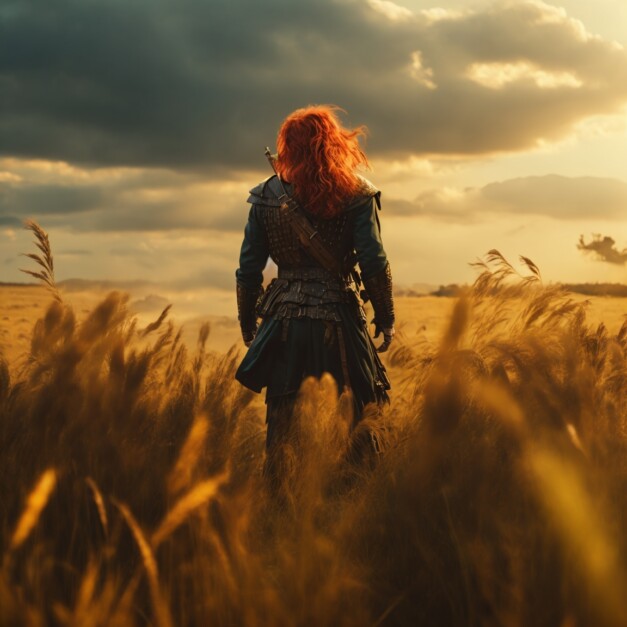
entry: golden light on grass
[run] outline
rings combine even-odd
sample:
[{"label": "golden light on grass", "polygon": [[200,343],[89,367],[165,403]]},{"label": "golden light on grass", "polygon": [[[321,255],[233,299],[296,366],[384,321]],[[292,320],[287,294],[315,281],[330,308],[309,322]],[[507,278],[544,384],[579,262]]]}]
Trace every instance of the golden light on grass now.
[{"label": "golden light on grass", "polygon": [[94,502],[96,506],[101,524],[105,535],[108,534],[109,527],[107,511],[104,499],[95,481],[91,477],[87,477],[85,480],[92,493]]},{"label": "golden light on grass", "polygon": [[190,487],[204,448],[209,428],[209,423],[207,417],[203,415],[197,416],[181,449],[180,453],[168,479],[168,486],[170,494],[179,494],[185,489]]},{"label": "golden light on grass", "polygon": [[118,501],[114,501],[114,504],[118,509],[127,523],[138,546],[148,580],[150,593],[156,621],[159,627],[170,627],[173,623],[166,603],[163,597],[159,581],[159,577],[157,563],[149,542],[146,537],[140,526],[131,512],[127,505]]},{"label": "golden light on grass", "polygon": [[574,561],[589,586],[590,594],[598,600],[598,605],[608,625],[627,625],[627,606],[625,596],[627,581],[624,565],[620,561],[618,545],[604,522],[604,513],[586,489],[584,479],[573,463],[546,449],[539,448],[529,452],[528,462],[535,476],[543,504],[550,516],[550,520],[559,530],[558,536],[562,541],[566,551],[573,554]]},{"label": "golden light on grass", "polygon": [[57,475],[55,469],[51,468],[42,473],[36,485],[27,497],[26,504],[13,533],[10,543],[10,550],[14,551],[24,543],[35,527],[55,488],[57,481]]},{"label": "golden light on grass", "polygon": [[228,473],[225,472],[218,476],[198,483],[185,495],[181,498],[167,514],[165,518],[151,537],[151,543],[154,548],[158,547],[163,541],[188,519],[190,515],[213,498],[217,493],[220,487],[228,479]]}]

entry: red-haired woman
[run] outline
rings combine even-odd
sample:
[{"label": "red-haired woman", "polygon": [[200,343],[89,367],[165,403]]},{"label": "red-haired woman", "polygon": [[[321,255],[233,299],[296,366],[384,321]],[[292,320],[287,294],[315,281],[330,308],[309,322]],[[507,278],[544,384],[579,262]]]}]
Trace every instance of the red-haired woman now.
[{"label": "red-haired woman", "polygon": [[[304,378],[329,373],[337,380],[339,390],[350,389],[353,396],[356,422],[361,418],[365,404],[388,402],[389,379],[370,338],[352,272],[358,262],[364,286],[374,309],[375,337],[385,336],[379,352],[387,349],[394,335],[394,313],[390,267],[381,240],[379,220],[380,192],[368,181],[354,172],[357,167],[369,163],[358,143],[363,127],[351,130],[342,127],[336,115],[336,106],[313,106],[294,111],[285,119],[278,134],[276,168],[280,178],[272,176],[251,190],[248,200],[252,205],[245,231],[236,278],[238,312],[243,339],[249,349],[237,371],[236,379],[258,393],[266,386],[268,459],[285,438],[289,428],[296,395]],[[329,271],[302,245],[291,224],[281,200],[282,184],[297,202],[326,248],[339,263],[342,271],[336,273]],[[278,265],[278,277],[271,282],[262,297],[262,273],[269,256]],[[258,316],[263,319],[257,328]]]}]

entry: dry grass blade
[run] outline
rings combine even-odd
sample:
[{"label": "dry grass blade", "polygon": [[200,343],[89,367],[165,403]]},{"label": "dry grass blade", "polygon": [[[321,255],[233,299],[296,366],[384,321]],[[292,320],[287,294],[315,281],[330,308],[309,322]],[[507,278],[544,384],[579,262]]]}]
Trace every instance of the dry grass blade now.
[{"label": "dry grass blade", "polygon": [[147,575],[148,579],[151,598],[157,623],[161,627],[170,627],[172,623],[169,611],[160,591],[157,563],[149,543],[146,538],[141,528],[130,510],[124,503],[114,500],[113,503],[121,513],[129,527],[138,546]]},{"label": "dry grass blade", "polygon": [[17,524],[10,543],[10,550],[14,551],[27,539],[38,521],[42,512],[49,500],[50,496],[56,485],[57,476],[55,469],[49,469],[43,472],[37,484],[28,496],[25,508]]},{"label": "dry grass blade", "polygon": [[199,330],[198,336],[197,345],[199,351],[204,351],[206,344],[210,331],[210,322],[204,322],[201,326]]},{"label": "dry grass blade", "polygon": [[206,416],[201,415],[196,418],[182,447],[175,465],[168,478],[168,491],[172,494],[178,494],[188,488],[191,483],[193,475],[197,467],[206,443],[206,439],[209,429],[209,423]]},{"label": "dry grass blade", "polygon": [[56,300],[62,301],[55,281],[54,272],[54,262],[48,236],[46,232],[33,220],[25,220],[25,228],[34,233],[36,240],[36,245],[43,255],[41,256],[29,253],[23,254],[36,262],[42,270],[41,272],[34,272],[29,270],[21,269],[21,271],[42,281],[46,286]]},{"label": "dry grass blade", "polygon": [[141,336],[143,337],[159,328],[167,316],[169,311],[173,304],[168,304],[163,310],[157,320],[147,325],[147,327],[141,332]]},{"label": "dry grass blade", "polygon": [[190,514],[215,496],[220,487],[228,477],[228,472],[225,472],[211,479],[202,482],[198,484],[187,494],[179,500],[166,516],[159,527],[152,536],[152,544],[155,548],[186,520]]},{"label": "dry grass blade", "polygon": [[497,249],[492,249],[488,251],[485,257],[488,264],[494,264],[502,269],[506,269],[508,273],[517,273],[513,267]]},{"label": "dry grass blade", "polygon": [[96,483],[91,477],[87,477],[85,480],[90,489],[98,511],[100,521],[105,535],[108,535],[108,518],[104,499]]},{"label": "dry grass blade", "polygon": [[477,258],[475,262],[470,262],[467,264],[471,267],[476,268],[479,270],[489,270],[488,266],[484,261],[479,258]]},{"label": "dry grass blade", "polygon": [[532,260],[522,255],[518,258],[520,258],[521,262],[526,265],[526,266],[533,274],[539,280],[541,280],[541,276],[540,271],[536,264]]}]

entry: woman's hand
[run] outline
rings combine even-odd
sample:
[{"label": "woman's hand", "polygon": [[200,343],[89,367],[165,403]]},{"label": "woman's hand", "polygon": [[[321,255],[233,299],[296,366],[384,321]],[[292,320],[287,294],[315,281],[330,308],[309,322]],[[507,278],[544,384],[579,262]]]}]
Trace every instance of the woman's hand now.
[{"label": "woman's hand", "polygon": [[375,340],[383,332],[383,341],[381,345],[377,348],[377,352],[382,353],[387,351],[393,340],[395,334],[395,330],[393,326],[388,328],[378,329],[375,335]]},{"label": "woman's hand", "polygon": [[253,330],[242,330],[242,336],[244,343],[246,347],[250,347],[255,337],[256,333],[256,328],[253,332]]}]

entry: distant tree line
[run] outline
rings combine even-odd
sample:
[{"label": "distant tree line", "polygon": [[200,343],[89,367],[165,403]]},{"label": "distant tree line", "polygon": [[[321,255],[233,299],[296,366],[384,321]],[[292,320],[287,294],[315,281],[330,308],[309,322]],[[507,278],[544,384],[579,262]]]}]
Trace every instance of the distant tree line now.
[{"label": "distant tree line", "polygon": [[[622,297],[627,298],[627,285],[618,283],[590,283],[570,284],[566,283],[561,285],[568,291],[588,296],[601,296]],[[417,290],[409,288],[399,288],[395,289],[395,296],[400,297],[420,297],[424,296],[455,297],[459,296],[463,290],[468,288],[468,285],[450,284],[445,285],[440,285],[437,289],[427,292],[421,292]]]}]

